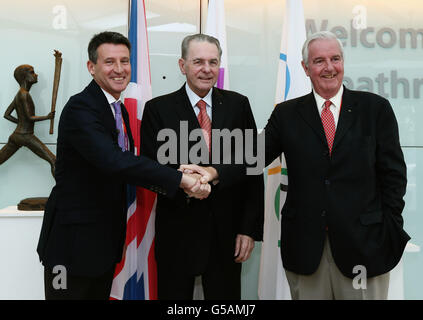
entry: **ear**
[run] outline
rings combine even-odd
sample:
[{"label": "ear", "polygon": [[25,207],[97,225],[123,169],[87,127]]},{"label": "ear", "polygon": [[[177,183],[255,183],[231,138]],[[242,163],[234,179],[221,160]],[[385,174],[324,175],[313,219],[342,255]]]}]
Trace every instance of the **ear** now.
[{"label": "ear", "polygon": [[183,75],[186,75],[185,67],[185,63],[186,63],[184,59],[182,58],[181,57],[178,61],[178,63],[180,70]]},{"label": "ear", "polygon": [[87,63],[87,68],[89,72],[93,77],[95,73],[94,67],[95,65],[92,61],[88,60]]},{"label": "ear", "polygon": [[307,76],[309,76],[309,70],[307,66],[305,65],[304,61],[301,61],[302,66]]}]

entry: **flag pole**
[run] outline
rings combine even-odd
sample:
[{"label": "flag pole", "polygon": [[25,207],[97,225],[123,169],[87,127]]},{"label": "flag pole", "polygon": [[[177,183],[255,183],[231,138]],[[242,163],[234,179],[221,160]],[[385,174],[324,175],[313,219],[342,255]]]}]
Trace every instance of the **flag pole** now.
[{"label": "flag pole", "polygon": [[[199,33],[202,34],[207,32],[206,27],[208,11],[209,0],[200,0],[200,9],[199,28]],[[206,17],[204,20],[203,17]],[[204,27],[203,25],[204,23]]]},{"label": "flag pole", "polygon": [[[286,187],[289,183],[288,169],[286,164],[286,160],[283,156],[281,161],[278,156],[268,168],[268,172],[266,185],[264,237],[262,244],[259,277],[259,299],[291,299],[288,281],[287,281],[280,252],[281,226],[280,212],[286,198]],[[311,90],[310,82],[301,66],[301,50],[306,37],[304,13],[302,0],[285,0],[285,16],[283,23],[276,84],[275,104],[308,94]]]},{"label": "flag pole", "polygon": [[202,20],[203,4],[203,0],[200,0],[200,12],[199,31],[200,35],[202,32]]},{"label": "flag pole", "polygon": [[128,11],[127,20],[127,34],[129,34],[130,20],[130,12],[131,4],[132,0],[128,0],[128,4],[127,13]]}]

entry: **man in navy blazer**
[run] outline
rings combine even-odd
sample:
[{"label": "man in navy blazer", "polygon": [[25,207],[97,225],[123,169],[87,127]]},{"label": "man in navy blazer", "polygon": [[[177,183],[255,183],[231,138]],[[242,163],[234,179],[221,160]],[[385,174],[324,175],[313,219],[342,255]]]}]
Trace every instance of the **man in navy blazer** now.
[{"label": "man in navy blazer", "polygon": [[88,48],[89,59],[87,67],[94,79],[83,91],[71,97],[62,112],[59,124],[57,148],[57,158],[55,175],[56,183],[47,202],[37,251],[45,269],[45,287],[46,299],[108,299],[112,282],[115,266],[122,258],[126,226],[126,185],[131,184],[144,187],[168,197],[174,196],[180,187],[197,192],[198,197],[206,197],[211,187],[200,183],[195,178],[159,164],[147,158],[135,156],[133,152],[133,140],[129,124],[128,113],[122,104],[122,115],[126,134],[127,150],[123,151],[118,144],[118,132],[112,103],[119,100],[121,93],[130,81],[131,70],[130,59],[130,44],[127,38],[116,32],[104,32],[96,35],[91,39]]},{"label": "man in navy blazer", "polygon": [[[403,228],[402,214],[407,181],[405,164],[399,140],[398,125],[392,108],[387,100],[373,93],[353,91],[343,87],[344,64],[342,44],[331,32],[319,32],[309,37],[303,47],[303,68],[312,81],[313,93],[277,105],[265,127],[266,165],[283,152],[286,158],[289,181],[287,196],[281,215],[281,254],[293,299],[387,299],[389,272],[399,262],[406,244],[410,238]],[[322,121],[327,122],[326,132]]]}]

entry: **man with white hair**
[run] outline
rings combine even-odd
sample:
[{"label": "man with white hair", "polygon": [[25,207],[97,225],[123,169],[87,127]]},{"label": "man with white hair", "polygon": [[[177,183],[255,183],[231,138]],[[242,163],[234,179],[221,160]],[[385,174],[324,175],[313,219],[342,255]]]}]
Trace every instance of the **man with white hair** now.
[{"label": "man with white hair", "polygon": [[281,213],[281,254],[293,299],[387,299],[389,272],[399,262],[406,244],[410,238],[403,228],[402,212],[404,205],[403,197],[406,189],[406,167],[399,140],[398,125],[390,103],[376,94],[349,90],[342,85],[344,73],[344,57],[341,43],[332,32],[319,32],[310,36],[304,44],[302,65],[313,86],[313,90],[310,94],[284,102],[276,106],[265,128],[266,146],[266,165],[283,152],[286,158],[289,178],[287,197]]}]

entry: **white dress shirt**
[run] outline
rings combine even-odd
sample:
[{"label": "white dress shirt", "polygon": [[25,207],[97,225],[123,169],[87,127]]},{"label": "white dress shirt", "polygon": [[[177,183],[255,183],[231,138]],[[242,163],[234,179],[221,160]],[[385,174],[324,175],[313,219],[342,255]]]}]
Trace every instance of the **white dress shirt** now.
[{"label": "white dress shirt", "polygon": [[111,94],[107,92],[102,88],[101,89],[105,95],[108,102],[110,106],[114,117],[115,117],[115,111],[113,106],[112,103],[114,103],[118,101],[121,101],[120,97],[119,99],[115,99]]},{"label": "white dress shirt", "polygon": [[[329,99],[332,103],[330,107],[330,109],[334,117],[335,125],[335,129],[337,126],[341,107],[343,90],[342,84],[336,95]],[[327,99],[322,98],[319,94],[318,95],[314,89],[313,88],[313,93],[315,98],[319,116],[321,116],[322,111],[324,106],[324,104]]]},{"label": "white dress shirt", "polygon": [[210,119],[211,122],[212,120],[212,113],[211,109],[212,105],[212,92],[213,88],[210,89],[207,95],[203,98],[199,97],[196,93],[193,92],[187,83],[186,82],[185,86],[187,94],[189,98],[191,104],[197,117],[200,111],[199,107],[195,106],[198,102],[198,101],[202,100],[206,102],[206,110],[208,115]]}]

